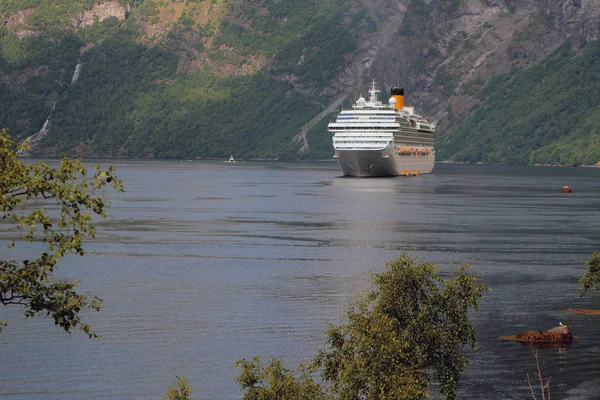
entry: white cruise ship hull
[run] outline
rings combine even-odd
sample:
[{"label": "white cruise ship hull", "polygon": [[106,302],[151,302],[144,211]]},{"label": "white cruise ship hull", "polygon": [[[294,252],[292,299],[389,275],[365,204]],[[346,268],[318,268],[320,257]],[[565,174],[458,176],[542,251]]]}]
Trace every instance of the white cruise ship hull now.
[{"label": "white cruise ship hull", "polygon": [[435,155],[433,134],[436,128],[420,116],[414,113],[414,108],[404,106],[404,88],[392,87],[388,105],[384,105],[377,97],[378,90],[373,82],[370,91],[369,102],[361,96],[350,109],[342,109],[335,121],[328,124],[328,131],[333,133],[332,142],[339,164],[345,176],[362,177],[390,177],[404,175],[430,174],[434,167]]},{"label": "white cruise ship hull", "polygon": [[427,174],[431,173],[434,167],[434,158],[432,155],[424,156],[403,156],[396,153],[391,145],[382,150],[342,150],[337,152],[339,165],[342,170],[344,176],[359,177],[388,177],[399,176],[407,172],[411,174],[415,172],[422,174]]}]

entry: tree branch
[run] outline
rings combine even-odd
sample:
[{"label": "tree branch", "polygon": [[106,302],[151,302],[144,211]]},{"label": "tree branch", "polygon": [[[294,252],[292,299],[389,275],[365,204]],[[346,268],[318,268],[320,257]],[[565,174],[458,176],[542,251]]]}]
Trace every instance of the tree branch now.
[{"label": "tree branch", "polygon": [[531,390],[531,392],[533,400],[537,400],[537,396],[536,398],[533,388],[531,384],[530,378],[528,372],[527,374],[527,378],[530,390]]}]

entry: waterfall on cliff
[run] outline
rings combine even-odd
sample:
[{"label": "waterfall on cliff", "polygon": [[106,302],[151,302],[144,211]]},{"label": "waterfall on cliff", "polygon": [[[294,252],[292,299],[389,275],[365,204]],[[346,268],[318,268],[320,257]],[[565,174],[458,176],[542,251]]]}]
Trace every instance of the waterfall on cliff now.
[{"label": "waterfall on cliff", "polygon": [[75,83],[78,79],[79,77],[82,64],[80,63],[79,62],[76,66],[72,79],[71,84]]},{"label": "waterfall on cliff", "polygon": [[[25,142],[28,142],[30,149],[34,148],[48,133],[50,128],[50,120],[52,113],[56,105],[56,101],[52,107],[50,114],[39,131],[25,139]],[[78,63],[75,68],[72,78],[71,84],[75,83],[79,77],[82,65],[81,63]],[[27,152],[19,151],[17,153],[18,156],[27,155]]]}]

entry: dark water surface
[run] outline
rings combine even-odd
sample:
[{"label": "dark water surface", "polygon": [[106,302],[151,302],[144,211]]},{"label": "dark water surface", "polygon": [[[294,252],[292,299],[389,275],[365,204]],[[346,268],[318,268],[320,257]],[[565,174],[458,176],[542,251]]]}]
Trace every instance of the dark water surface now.
[{"label": "dark water surface", "polygon": [[[387,179],[342,179],[335,164],[228,163],[206,162],[115,162],[127,190],[124,194],[108,194],[113,201],[109,219],[100,223],[98,240],[88,244],[86,257],[69,257],[57,268],[58,277],[81,280],[81,288],[106,300],[102,313],[86,313],[85,318],[103,338],[91,341],[80,334],[65,335],[48,320],[23,318],[17,308],[0,308],[0,318],[12,323],[0,336],[0,399],[160,399],[173,379],[172,373],[188,376],[196,399],[242,398],[235,381],[234,360],[255,355],[285,357],[288,367],[311,358],[323,343],[323,330],[344,311],[348,298],[370,285],[365,271],[381,271],[385,263],[405,251],[438,263],[445,275],[451,273],[450,263],[472,262],[473,268],[493,288],[472,318],[480,337],[480,350],[470,356],[471,364],[461,385],[460,399],[529,399],[527,375],[535,373],[531,349],[515,343],[500,341],[496,337],[531,329],[546,329],[564,322],[578,337],[568,349],[540,350],[545,375],[552,377],[552,399],[600,399],[600,317],[585,317],[566,312],[566,308],[600,307],[600,292],[579,300],[577,280],[585,270],[584,261],[600,248],[600,173],[599,169],[441,165],[429,176]],[[23,246],[8,251],[4,234],[0,257],[20,257],[32,252]],[[573,194],[561,194],[563,184],[573,186]]]}]

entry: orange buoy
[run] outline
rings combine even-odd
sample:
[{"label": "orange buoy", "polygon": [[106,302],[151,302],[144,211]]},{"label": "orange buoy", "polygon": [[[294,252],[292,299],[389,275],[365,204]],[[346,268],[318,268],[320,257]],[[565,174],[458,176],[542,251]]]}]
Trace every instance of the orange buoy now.
[{"label": "orange buoy", "polygon": [[562,189],[562,192],[565,193],[571,193],[572,191],[571,187],[567,186],[569,185],[564,185]]}]

